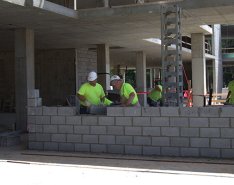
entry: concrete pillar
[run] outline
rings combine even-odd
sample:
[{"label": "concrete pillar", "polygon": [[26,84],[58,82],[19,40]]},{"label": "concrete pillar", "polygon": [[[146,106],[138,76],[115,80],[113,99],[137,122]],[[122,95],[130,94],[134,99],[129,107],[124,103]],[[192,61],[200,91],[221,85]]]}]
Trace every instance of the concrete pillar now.
[{"label": "concrete pillar", "polygon": [[206,70],[205,51],[205,44],[204,46],[205,41],[204,34],[200,33],[195,33],[191,35],[192,53],[192,81],[193,99],[193,106],[203,106],[203,97],[201,96],[196,96],[199,95],[204,95],[207,93],[206,90]]},{"label": "concrete pillar", "polygon": [[212,53],[215,57],[215,59],[213,61],[213,92],[216,93],[221,93],[222,91],[223,81],[223,77],[222,60],[222,53],[221,48],[222,50],[221,39],[221,25],[217,24],[215,25],[213,25],[212,45]]},{"label": "concrete pillar", "polygon": [[109,0],[102,0],[104,8],[105,7],[109,7]]},{"label": "concrete pillar", "polygon": [[34,61],[34,31],[30,29],[16,29],[15,32],[15,91],[16,99],[15,97],[16,103],[16,129],[20,129],[26,132],[27,128],[27,91],[35,89],[35,82]]},{"label": "concrete pillar", "polygon": [[98,78],[98,82],[103,86],[104,90],[110,90],[110,61],[109,46],[105,44],[100,44],[98,45],[97,46],[97,68]]},{"label": "concrete pillar", "polygon": [[[137,51],[136,58],[136,88],[137,92],[146,92],[146,56],[144,52],[142,51],[138,52]],[[145,94],[141,95],[138,95],[139,101],[142,106],[146,106],[147,104],[147,95]]]},{"label": "concrete pillar", "polygon": [[150,68],[150,88],[153,88],[153,70],[154,69]]}]

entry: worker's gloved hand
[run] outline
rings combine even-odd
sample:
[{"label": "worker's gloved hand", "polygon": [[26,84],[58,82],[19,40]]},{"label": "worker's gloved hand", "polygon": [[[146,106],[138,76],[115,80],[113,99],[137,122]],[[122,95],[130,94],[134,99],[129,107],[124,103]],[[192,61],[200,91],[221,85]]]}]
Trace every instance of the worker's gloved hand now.
[{"label": "worker's gloved hand", "polygon": [[91,105],[91,103],[89,101],[85,100],[84,104],[85,102],[85,106],[90,107]]}]

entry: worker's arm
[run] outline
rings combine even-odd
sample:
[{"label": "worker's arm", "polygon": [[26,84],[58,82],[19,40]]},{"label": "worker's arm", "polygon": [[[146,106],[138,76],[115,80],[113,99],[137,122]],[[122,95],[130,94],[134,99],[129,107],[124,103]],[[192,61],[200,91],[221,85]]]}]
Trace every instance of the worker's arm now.
[{"label": "worker's arm", "polygon": [[130,93],[129,97],[126,102],[125,105],[127,106],[131,105],[132,102],[135,97],[135,93],[133,92],[131,93]]},{"label": "worker's arm", "polygon": [[78,94],[77,95],[79,99],[79,100],[84,102],[86,100],[85,96]]},{"label": "worker's arm", "polygon": [[162,89],[157,85],[156,84],[155,90],[161,92],[162,92]]}]

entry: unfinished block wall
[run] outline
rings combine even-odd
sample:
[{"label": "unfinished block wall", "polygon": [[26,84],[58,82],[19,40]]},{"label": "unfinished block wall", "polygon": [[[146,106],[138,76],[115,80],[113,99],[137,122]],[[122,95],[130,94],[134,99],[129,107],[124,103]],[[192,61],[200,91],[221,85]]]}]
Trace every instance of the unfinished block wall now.
[{"label": "unfinished block wall", "polygon": [[212,107],[190,108],[176,108],[167,107],[153,108],[138,108],[108,107],[106,116],[76,115],[74,109],[70,107],[31,107],[28,113],[29,137],[29,149],[77,152],[84,152],[107,153],[142,155],[165,156],[207,157],[224,158],[234,158],[234,107]]}]

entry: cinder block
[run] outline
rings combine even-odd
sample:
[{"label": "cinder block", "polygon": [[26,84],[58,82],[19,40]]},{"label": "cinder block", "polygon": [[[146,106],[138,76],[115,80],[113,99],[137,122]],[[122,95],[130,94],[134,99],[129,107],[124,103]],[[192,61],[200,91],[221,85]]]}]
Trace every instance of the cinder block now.
[{"label": "cinder block", "polygon": [[66,124],[71,125],[81,125],[81,116],[66,116]]},{"label": "cinder block", "polygon": [[59,151],[72,152],[76,151],[75,150],[75,147],[73,143],[59,143]]},{"label": "cinder block", "polygon": [[58,130],[57,125],[43,125],[43,132],[46,133],[58,133]]},{"label": "cinder block", "polygon": [[36,142],[37,141],[36,138],[36,133],[29,133],[28,136],[28,141],[32,142]]},{"label": "cinder block", "polygon": [[134,145],[145,145],[143,146],[151,145],[151,137],[136,136],[134,138]]},{"label": "cinder block", "polygon": [[159,156],[160,154],[160,147],[155,147],[147,146],[143,146],[143,155],[150,156]]},{"label": "cinder block", "polygon": [[231,148],[231,140],[229,139],[213,139],[212,137],[211,142],[211,148]]},{"label": "cinder block", "polygon": [[188,147],[189,145],[189,138],[175,137],[171,137],[170,140],[171,146],[176,147]]},{"label": "cinder block", "polygon": [[43,115],[52,115],[57,116],[58,112],[58,108],[56,107],[49,107],[43,106],[42,110],[43,108]]},{"label": "cinder block", "polygon": [[117,154],[124,154],[124,145],[107,145],[107,151],[108,153]]},{"label": "cinder block", "polygon": [[181,136],[190,137],[199,137],[199,128],[182,128],[180,129],[181,133]]},{"label": "cinder block", "polygon": [[142,128],[140,127],[125,127],[125,135],[130,135],[137,136],[142,135]]},{"label": "cinder block", "polygon": [[220,158],[221,157],[221,153],[220,149],[215,149],[211,148],[213,149],[209,148],[201,148],[200,151],[200,156],[205,157],[209,157]]},{"label": "cinder block", "polygon": [[143,136],[160,136],[161,135],[160,131],[160,127],[143,127]]},{"label": "cinder block", "polygon": [[91,144],[91,152],[104,153],[108,152],[107,151],[107,146],[106,145],[96,144]]},{"label": "cinder block", "polygon": [[169,117],[151,117],[151,125],[157,127],[164,126],[162,127],[169,126]]},{"label": "cinder block", "polygon": [[222,127],[220,128],[226,127],[230,127],[230,119],[228,118],[209,118],[210,122],[210,127],[214,128],[215,127]]},{"label": "cinder block", "polygon": [[123,145],[121,144],[128,145],[132,145],[133,143],[133,136],[116,136],[116,144],[120,144]]},{"label": "cinder block", "polygon": [[83,135],[83,143],[86,144],[98,144],[98,136],[96,135]]},{"label": "cinder block", "polygon": [[90,127],[91,131],[90,133],[93,134],[98,134],[96,135],[105,134],[107,133],[107,130],[105,126],[92,126]]},{"label": "cinder block", "polygon": [[142,155],[142,146],[133,146],[125,145],[125,154],[138,155]]},{"label": "cinder block", "polygon": [[180,110],[180,116],[185,117],[198,117],[199,113],[198,115],[199,110],[198,112],[198,107],[188,107],[190,108],[186,107],[182,107],[178,110]]},{"label": "cinder block", "polygon": [[52,142],[45,142],[44,145],[44,150],[51,151],[58,151],[58,143]]},{"label": "cinder block", "polygon": [[107,126],[107,134],[110,135],[124,135],[124,127],[122,126]]},{"label": "cinder block", "polygon": [[170,145],[170,141],[169,137],[152,137],[152,146],[165,146],[163,147],[168,146]]},{"label": "cinder block", "polygon": [[161,147],[161,155],[164,156],[180,156],[180,151],[178,147]]},{"label": "cinder block", "polygon": [[98,124],[101,125],[105,126],[110,125],[108,126],[112,125],[115,125],[115,118],[113,117],[99,117],[98,120]]},{"label": "cinder block", "polygon": [[36,116],[36,124],[42,124],[40,125],[46,124],[48,124],[46,125],[50,124],[50,116]]},{"label": "cinder block", "polygon": [[222,107],[221,110],[220,117],[234,117],[234,107]]},{"label": "cinder block", "polygon": [[61,125],[65,125],[65,116],[51,116],[51,124]]},{"label": "cinder block", "polygon": [[36,141],[40,142],[41,140],[42,142],[45,141],[46,142],[47,141],[51,141],[51,134],[46,134],[48,133],[44,134],[46,133],[36,133]]},{"label": "cinder block", "polygon": [[62,115],[69,116],[75,116],[76,114],[76,112],[75,107],[58,107],[58,115],[64,116]]},{"label": "cinder block", "polygon": [[197,148],[182,148],[180,149],[181,151],[180,150],[181,156],[186,157],[198,157],[199,155],[199,149]]},{"label": "cinder block", "polygon": [[94,116],[82,116],[82,125],[98,125],[98,117]]},{"label": "cinder block", "polygon": [[220,137],[220,129],[218,128],[201,128],[200,131],[200,137],[217,137],[215,138]]},{"label": "cinder block", "polygon": [[159,118],[160,114],[160,108],[158,107],[142,107],[142,116],[152,116],[157,117],[158,116]]},{"label": "cinder block", "polygon": [[232,158],[233,160],[234,156],[234,149],[221,149],[221,157],[224,158]]},{"label": "cinder block", "polygon": [[90,152],[90,144],[86,144],[78,143],[80,144],[75,144],[75,151],[78,152]]},{"label": "cinder block", "polygon": [[69,134],[67,134],[67,142],[76,143],[81,143],[81,139],[82,139],[81,135]]},{"label": "cinder block", "polygon": [[73,126],[74,125],[58,125],[58,133],[70,134],[74,133]]},{"label": "cinder block", "polygon": [[66,142],[66,134],[52,134],[51,137],[51,141],[54,142]]},{"label": "cinder block", "polygon": [[221,137],[224,138],[233,138],[234,136],[234,128],[221,128]]},{"label": "cinder block", "polygon": [[133,126],[150,126],[151,122],[150,117],[133,117]]},{"label": "cinder block", "polygon": [[205,127],[209,127],[209,122],[208,118],[189,118],[189,123],[190,127],[198,127],[196,128]]},{"label": "cinder block", "polygon": [[161,130],[161,135],[164,136],[179,136],[179,128],[173,127],[162,127]]},{"label": "cinder block", "polygon": [[173,127],[188,127],[189,126],[188,119],[189,118],[185,118],[177,117],[178,118],[174,117],[170,117],[170,126]]},{"label": "cinder block", "polygon": [[115,136],[112,136],[102,135],[100,136],[99,137],[99,143],[102,144],[115,144]]},{"label": "cinder block", "polygon": [[107,107],[107,116],[124,116],[124,108],[122,107]]},{"label": "cinder block", "polygon": [[40,97],[39,94],[39,90],[37,89],[30,89],[32,90],[28,90],[27,95],[28,98],[39,98]]},{"label": "cinder block", "polygon": [[220,115],[221,109],[218,107],[199,107],[200,117],[219,117]]},{"label": "cinder block", "polygon": [[36,117],[34,116],[27,116],[27,123],[30,124],[36,124]]},{"label": "cinder block", "polygon": [[42,99],[40,98],[28,98],[27,101],[27,106],[32,107],[42,106]]},{"label": "cinder block", "polygon": [[31,140],[28,144],[28,149],[33,150],[43,150],[44,149],[44,145],[43,142],[31,142]]},{"label": "cinder block", "polygon": [[38,133],[43,133],[43,125],[36,125],[35,132]]},{"label": "cinder block", "polygon": [[90,134],[90,127],[88,126],[74,126],[74,133],[77,134]]},{"label": "cinder block", "polygon": [[35,133],[36,131],[36,126],[37,125],[33,124],[28,123],[27,125],[27,129],[29,133]]},{"label": "cinder block", "polygon": [[135,117],[136,116],[141,116],[141,107],[124,107],[124,116],[131,116]]},{"label": "cinder block", "polygon": [[40,115],[42,115],[42,107],[27,107],[27,112],[29,116]]},{"label": "cinder block", "polygon": [[234,118],[231,118],[231,127],[234,128]]},{"label": "cinder block", "polygon": [[190,138],[190,143],[191,147],[206,148],[204,147],[208,148],[209,146],[209,139],[207,138]]},{"label": "cinder block", "polygon": [[132,117],[116,117],[116,125],[125,126],[132,126]]},{"label": "cinder block", "polygon": [[163,116],[168,117],[172,117],[170,116],[174,117],[179,116],[179,107],[162,107],[160,108],[161,110],[161,114],[162,118]]}]

